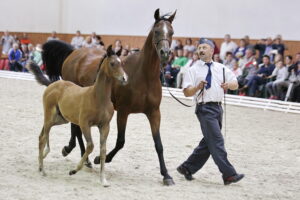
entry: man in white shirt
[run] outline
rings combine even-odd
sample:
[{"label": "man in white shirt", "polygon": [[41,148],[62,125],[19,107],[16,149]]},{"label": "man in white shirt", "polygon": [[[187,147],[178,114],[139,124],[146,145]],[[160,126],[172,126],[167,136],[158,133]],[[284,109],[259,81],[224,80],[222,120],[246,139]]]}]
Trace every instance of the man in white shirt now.
[{"label": "man in white shirt", "polygon": [[8,55],[9,50],[11,49],[14,42],[14,40],[13,36],[10,35],[8,31],[5,31],[3,37],[2,35],[0,43],[2,46],[2,54]]},{"label": "man in white shirt", "polygon": [[233,53],[238,46],[237,45],[235,42],[231,41],[231,36],[228,34],[226,34],[224,38],[224,42],[221,45],[220,52],[220,56],[222,60],[224,60],[226,56],[227,51],[228,52],[232,52]]},{"label": "man in white shirt", "polygon": [[238,87],[238,82],[233,72],[224,65],[216,62],[212,62],[212,58],[214,49],[214,45],[212,41],[203,38],[199,40],[198,52],[200,57],[199,61],[189,68],[184,78],[183,85],[183,90],[185,97],[194,96],[197,103],[196,110],[196,114],[201,126],[202,132],[204,137],[203,138],[188,159],[179,166],[177,170],[180,174],[184,175],[187,180],[193,180],[192,174],[196,173],[200,169],[201,169],[211,155],[223,176],[223,180],[225,185],[237,182],[243,178],[245,174],[238,174],[230,163],[227,158],[227,153],[224,146],[224,140],[221,131],[223,110],[221,104],[221,102],[224,96],[224,89],[236,90]]},{"label": "man in white shirt", "polygon": [[81,48],[83,44],[84,40],[84,39],[81,35],[80,31],[78,31],[80,30],[76,31],[76,36],[73,37],[71,43],[72,46],[77,49]]}]

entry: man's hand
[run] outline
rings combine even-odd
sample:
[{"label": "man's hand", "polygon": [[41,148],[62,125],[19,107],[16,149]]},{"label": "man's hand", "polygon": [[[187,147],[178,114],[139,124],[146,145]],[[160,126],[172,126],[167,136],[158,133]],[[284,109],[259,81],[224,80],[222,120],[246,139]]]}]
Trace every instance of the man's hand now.
[{"label": "man's hand", "polygon": [[207,84],[207,81],[201,81],[196,87],[197,91],[203,89],[206,84]]},{"label": "man's hand", "polygon": [[221,89],[222,87],[225,91],[226,90],[229,88],[229,84],[227,83],[222,83],[221,85]]}]

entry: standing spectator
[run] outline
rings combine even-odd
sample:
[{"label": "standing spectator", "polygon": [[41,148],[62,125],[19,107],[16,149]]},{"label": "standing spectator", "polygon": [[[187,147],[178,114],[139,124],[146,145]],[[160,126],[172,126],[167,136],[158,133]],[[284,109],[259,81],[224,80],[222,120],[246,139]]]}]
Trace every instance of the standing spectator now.
[{"label": "standing spectator", "polygon": [[116,53],[120,51],[121,53],[122,49],[123,49],[121,40],[117,39],[115,42],[115,46],[113,50],[114,50],[115,54]]},{"label": "standing spectator", "polygon": [[23,33],[22,37],[20,41],[21,45],[27,45],[31,43],[27,35],[27,33]]},{"label": "standing spectator", "polygon": [[186,41],[185,45],[184,45],[183,49],[189,51],[189,52],[193,52],[197,49],[196,48],[192,43],[192,39],[191,38],[187,38]]},{"label": "standing spectator", "polygon": [[58,39],[56,31],[53,31],[51,34],[51,36],[47,38],[47,41],[54,40],[59,40],[59,37]]},{"label": "standing spectator", "polygon": [[14,42],[13,47],[8,53],[9,62],[10,70],[11,71],[22,71],[22,67],[23,68],[21,64],[22,53],[19,48],[19,46],[16,42],[15,44]]},{"label": "standing spectator", "polygon": [[278,99],[279,93],[278,95],[277,85],[285,81],[285,80],[288,76],[288,72],[287,67],[284,66],[283,61],[279,61],[276,63],[276,67],[272,73],[272,75],[267,78],[271,78],[276,77],[276,80],[274,81],[268,82],[266,85],[267,90],[270,95],[270,99]]},{"label": "standing spectator", "polygon": [[260,63],[262,62],[262,58],[264,54],[266,47],[266,39],[260,39],[256,44],[254,47],[255,51],[257,51],[256,54],[257,62]]},{"label": "standing spectator", "polygon": [[73,37],[71,43],[72,46],[77,49],[81,48],[83,44],[84,40],[85,39],[81,36],[81,32],[79,30],[77,31],[76,32],[76,36]]},{"label": "standing spectator", "polygon": [[273,60],[273,59],[272,52],[273,54],[272,49],[273,51],[272,44],[272,38],[270,37],[268,37],[265,42],[265,48],[264,55],[268,55],[270,58],[272,62]]},{"label": "standing spectator", "polygon": [[249,88],[249,96],[254,96],[257,90],[258,90],[258,86],[262,85],[266,83],[267,79],[272,73],[275,67],[270,61],[270,57],[268,55],[264,55],[263,58],[263,64],[260,68],[255,76],[250,79],[248,83],[243,87],[245,88]]},{"label": "standing spectator", "polygon": [[251,48],[253,49],[254,47],[255,46],[250,43],[250,37],[247,35],[245,35],[243,39],[245,40],[246,45],[246,49]]},{"label": "standing spectator", "polygon": [[2,53],[2,54],[7,55],[8,55],[9,50],[11,49],[14,42],[14,40],[13,36],[10,35],[8,31],[5,31],[3,36],[1,37]]},{"label": "standing spectator", "polygon": [[226,55],[225,59],[223,63],[226,67],[227,66],[231,71],[234,67],[235,63],[237,63],[233,56],[233,53],[231,52],[227,52]]},{"label": "standing spectator", "polygon": [[224,38],[224,42],[221,44],[220,55],[221,59],[224,60],[227,52],[231,52],[233,53],[237,47],[237,44],[235,42],[231,41],[231,38],[229,34],[226,34]]},{"label": "standing spectator", "polygon": [[84,42],[83,43],[82,47],[89,48],[90,48],[94,47],[94,43],[93,45],[91,36],[87,36]]},{"label": "standing spectator", "polygon": [[243,39],[241,39],[239,43],[239,45],[234,52],[234,56],[238,58],[240,57],[244,57],[246,50],[246,41]]},{"label": "standing spectator", "polygon": [[284,56],[284,52],[286,48],[284,44],[283,45],[281,37],[279,34],[274,40],[274,42],[272,46],[272,49],[276,51],[276,52],[273,53],[278,54],[279,54],[283,56]]}]

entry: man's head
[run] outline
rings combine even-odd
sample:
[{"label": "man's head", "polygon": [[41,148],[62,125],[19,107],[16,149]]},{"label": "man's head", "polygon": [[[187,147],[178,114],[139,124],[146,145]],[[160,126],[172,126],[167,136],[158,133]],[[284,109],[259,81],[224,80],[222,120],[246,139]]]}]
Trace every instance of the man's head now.
[{"label": "man's head", "polygon": [[13,43],[13,49],[16,50],[19,48],[19,47],[18,43]]},{"label": "man's head", "polygon": [[56,31],[53,31],[51,35],[54,39],[56,36]]},{"label": "man's head", "polygon": [[233,58],[233,53],[229,51],[230,52],[226,52],[226,60],[231,61]]},{"label": "man's head", "polygon": [[254,52],[253,49],[249,48],[248,48],[245,53],[246,58],[248,59],[252,57]]},{"label": "man's head", "polygon": [[212,41],[205,38],[201,38],[199,41],[198,50],[198,52],[200,59],[206,62],[209,62],[212,58],[214,51],[214,45]]},{"label": "man's head", "polygon": [[268,46],[272,44],[272,38],[270,37],[269,36],[266,40],[266,45]]},{"label": "man's head", "polygon": [[224,37],[224,41],[228,43],[229,42],[231,41],[231,36],[228,34],[227,33]]},{"label": "man's head", "polygon": [[295,56],[295,62],[299,62],[300,60],[300,52],[298,52]]},{"label": "man's head", "polygon": [[177,49],[177,53],[178,57],[182,57],[183,55],[183,49]]},{"label": "man's head", "polygon": [[76,32],[76,36],[80,36],[81,34],[81,33],[78,29]]},{"label": "man's head", "polygon": [[293,57],[291,55],[287,55],[285,58],[285,61],[286,65],[291,65],[293,60]]},{"label": "man's head", "polygon": [[265,65],[269,65],[270,63],[270,57],[268,55],[264,55],[263,58],[263,64]]},{"label": "man's head", "polygon": [[221,63],[222,62],[220,58],[220,55],[218,54],[214,54],[213,57],[214,62],[218,62]]}]

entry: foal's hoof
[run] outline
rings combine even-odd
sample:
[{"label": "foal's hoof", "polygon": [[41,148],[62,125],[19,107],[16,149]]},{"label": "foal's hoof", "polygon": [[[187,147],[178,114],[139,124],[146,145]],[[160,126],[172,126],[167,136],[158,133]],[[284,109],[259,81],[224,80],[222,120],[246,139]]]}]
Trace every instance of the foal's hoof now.
[{"label": "foal's hoof", "polygon": [[165,178],[167,179],[163,179],[163,184],[167,186],[175,185],[175,183],[172,178]]},{"label": "foal's hoof", "polygon": [[94,160],[94,164],[100,164],[100,156],[96,156]]},{"label": "foal's hoof", "polygon": [[67,152],[66,148],[68,147],[64,146],[62,150],[62,154],[65,158],[70,152]]},{"label": "foal's hoof", "polygon": [[77,173],[77,171],[75,170],[71,170],[69,173],[69,175],[73,175]]},{"label": "foal's hoof", "polygon": [[84,165],[88,168],[92,168],[92,163],[88,160],[84,162],[86,163]]}]

